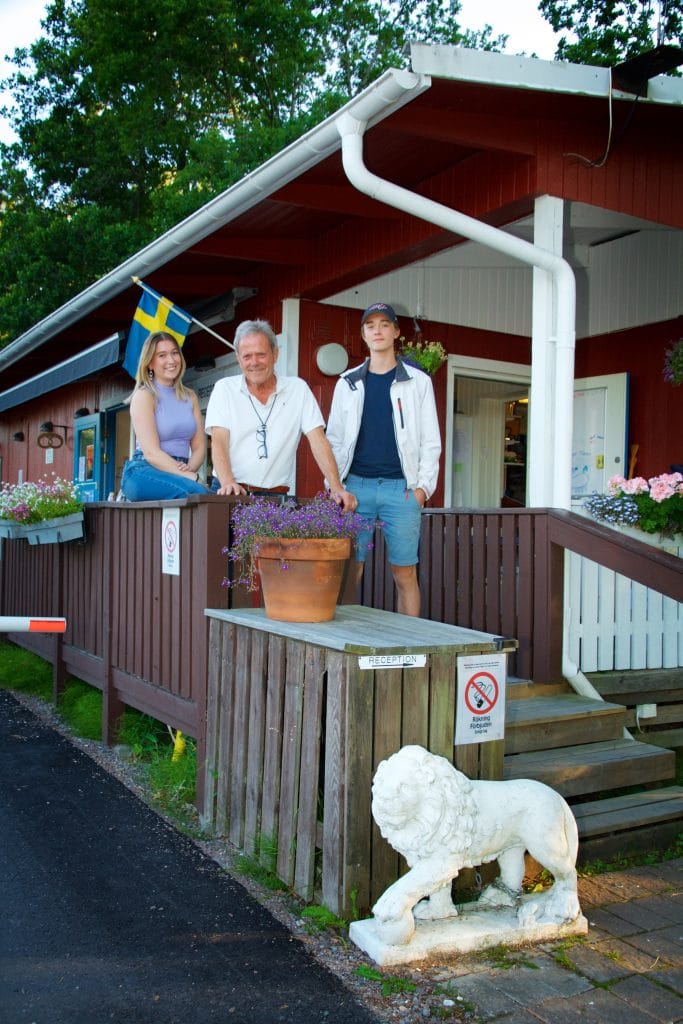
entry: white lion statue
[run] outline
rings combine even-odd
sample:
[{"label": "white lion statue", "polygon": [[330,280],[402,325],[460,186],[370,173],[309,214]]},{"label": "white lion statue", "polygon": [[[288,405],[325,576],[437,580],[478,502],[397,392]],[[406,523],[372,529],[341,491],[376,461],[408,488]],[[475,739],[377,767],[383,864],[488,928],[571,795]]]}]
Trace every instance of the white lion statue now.
[{"label": "white lion statue", "polygon": [[[410,870],[385,891],[372,909],[382,940],[391,946],[409,943],[415,928],[415,918],[434,920],[458,915],[451,897],[451,883],[461,869],[497,860],[501,875],[482,892],[477,905],[517,907],[518,925],[572,923],[580,914],[575,866],[579,838],[575,820],[565,800],[550,787],[535,781],[471,781],[446,760],[417,745],[408,745],[379,764],[373,782],[372,813],[382,835],[406,860]],[[521,901],[525,850],[554,876],[554,885],[543,893]]]}]

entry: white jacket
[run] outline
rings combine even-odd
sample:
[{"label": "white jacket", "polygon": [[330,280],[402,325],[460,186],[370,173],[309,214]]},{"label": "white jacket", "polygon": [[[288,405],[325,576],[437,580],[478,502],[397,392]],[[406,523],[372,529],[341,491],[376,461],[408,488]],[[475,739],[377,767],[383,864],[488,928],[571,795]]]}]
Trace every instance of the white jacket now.
[{"label": "white jacket", "polygon": [[[395,378],[390,389],[394,429],[401,465],[408,489],[422,488],[428,498],[433,494],[437,484],[441,441],[432,382],[429,376],[421,370],[406,363],[398,356]],[[335,387],[327,431],[327,436],[337,463],[341,481],[345,479],[350,469],[360,428],[365,392],[365,380],[369,367],[369,360],[341,376]]]}]

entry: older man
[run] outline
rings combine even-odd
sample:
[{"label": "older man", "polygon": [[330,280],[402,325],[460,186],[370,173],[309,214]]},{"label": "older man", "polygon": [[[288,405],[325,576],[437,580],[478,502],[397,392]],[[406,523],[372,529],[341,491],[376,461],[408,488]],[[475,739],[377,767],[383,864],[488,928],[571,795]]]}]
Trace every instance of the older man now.
[{"label": "older man", "polygon": [[207,408],[205,426],[212,439],[213,477],[218,479],[217,493],[224,495],[292,488],[296,469],[296,453],[302,433],[306,436],[314,458],[328,484],[331,496],[347,510],[355,510],[357,503],[354,496],[342,486],[335,460],[325,434],[322,413],[308,385],[298,377],[287,377],[276,374],[275,369],[279,352],[275,335],[269,323],[262,319],[242,322],[236,330],[234,344],[242,375],[220,379],[214,387]]}]

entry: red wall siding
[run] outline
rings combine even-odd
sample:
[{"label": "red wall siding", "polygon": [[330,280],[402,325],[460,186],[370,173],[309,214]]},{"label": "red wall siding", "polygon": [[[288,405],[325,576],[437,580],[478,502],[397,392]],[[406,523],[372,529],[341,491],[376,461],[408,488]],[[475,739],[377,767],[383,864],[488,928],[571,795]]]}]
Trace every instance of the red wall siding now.
[{"label": "red wall siding", "polygon": [[588,160],[600,162],[607,143],[607,132],[586,129],[585,125],[552,124],[548,122],[540,125],[537,156],[537,194],[552,194],[676,227],[683,228],[683,191],[680,187],[680,171],[683,158],[683,146],[680,135],[670,130],[668,135],[638,130],[637,126],[632,126],[609,156],[603,166],[589,166]]},{"label": "red wall siding", "polygon": [[629,445],[638,445],[636,475],[648,477],[669,471],[670,463],[683,463],[683,396],[681,387],[674,387],[663,380],[662,373],[665,352],[672,342],[683,336],[683,317],[675,320],[578,341],[576,353],[576,376],[581,377],[629,371],[630,378]]},{"label": "red wall siding", "polygon": [[[19,470],[23,470],[24,480],[36,480],[43,476],[57,475],[71,480],[73,476],[74,414],[76,409],[86,406],[93,412],[97,407],[99,387],[94,381],[65,386],[49,393],[30,403],[26,403],[5,413],[0,424],[0,454],[3,460],[2,471],[2,481],[17,482]],[[49,420],[55,425],[55,432],[64,438],[64,431],[56,425],[66,425],[66,442],[61,447],[53,449],[54,459],[53,464],[45,464],[45,450],[37,445],[40,424]],[[23,441],[12,441],[13,434],[21,430],[25,436]]]}]

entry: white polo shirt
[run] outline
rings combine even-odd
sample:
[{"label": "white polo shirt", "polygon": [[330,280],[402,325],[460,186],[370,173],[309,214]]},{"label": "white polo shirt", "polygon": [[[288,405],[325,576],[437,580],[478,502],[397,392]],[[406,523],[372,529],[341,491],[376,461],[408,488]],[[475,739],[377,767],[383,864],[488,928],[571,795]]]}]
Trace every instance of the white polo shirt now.
[{"label": "white polo shirt", "polygon": [[[208,403],[205,420],[206,433],[210,434],[214,426],[225,428],[230,432],[230,459],[235,481],[266,488],[287,484],[293,493],[295,484],[297,446],[302,435],[325,424],[318,404],[309,386],[301,378],[276,376],[276,390],[265,405],[249,393],[243,375],[222,378],[214,386]],[[267,458],[259,458],[258,453],[262,443],[256,434],[262,423],[266,423]]]}]

